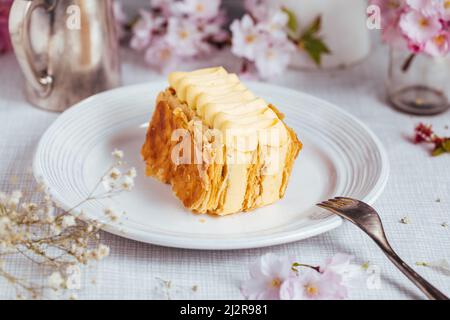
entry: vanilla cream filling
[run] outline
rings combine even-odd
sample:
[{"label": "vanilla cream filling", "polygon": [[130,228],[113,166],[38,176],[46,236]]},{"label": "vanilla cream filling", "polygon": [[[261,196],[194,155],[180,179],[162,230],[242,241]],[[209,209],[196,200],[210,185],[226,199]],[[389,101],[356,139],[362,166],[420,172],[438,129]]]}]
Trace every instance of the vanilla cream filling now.
[{"label": "vanilla cream filling", "polygon": [[211,128],[220,130],[225,138],[227,162],[227,187],[225,200],[221,215],[241,211],[247,187],[248,168],[256,151],[260,150],[265,172],[262,181],[262,191],[261,196],[257,201],[259,205],[269,204],[279,199],[283,173],[289,138],[286,128],[276,114],[263,99],[257,97],[241,83],[235,74],[230,74],[222,67],[217,67],[188,72],[174,72],[169,75],[170,86],[176,91],[177,97],[195,111],[205,124]]}]

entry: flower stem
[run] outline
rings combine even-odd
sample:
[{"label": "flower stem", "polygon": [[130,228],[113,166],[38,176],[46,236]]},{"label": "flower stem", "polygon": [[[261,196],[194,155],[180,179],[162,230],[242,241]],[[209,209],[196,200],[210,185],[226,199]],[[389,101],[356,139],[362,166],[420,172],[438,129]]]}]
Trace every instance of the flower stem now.
[{"label": "flower stem", "polygon": [[314,266],[306,264],[302,264],[298,263],[294,262],[296,263],[293,263],[292,268],[294,271],[299,271],[295,268],[298,267],[305,267],[310,268],[320,273],[320,267],[318,266]]},{"label": "flower stem", "polygon": [[409,69],[413,61],[416,56],[416,54],[415,53],[411,53],[408,57],[403,64],[401,69],[403,73],[404,72],[407,72]]}]

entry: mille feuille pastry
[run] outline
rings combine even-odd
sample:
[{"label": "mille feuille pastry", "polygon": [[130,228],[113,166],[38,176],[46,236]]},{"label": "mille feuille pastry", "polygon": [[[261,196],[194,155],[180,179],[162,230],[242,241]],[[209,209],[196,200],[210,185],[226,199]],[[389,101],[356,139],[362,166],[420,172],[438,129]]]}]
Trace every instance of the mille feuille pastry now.
[{"label": "mille feuille pastry", "polygon": [[171,185],[175,194],[187,208],[196,213],[205,213],[223,215],[250,210],[273,203],[284,196],[294,162],[302,146],[295,133],[282,122],[283,115],[274,107],[252,93],[243,85],[235,74],[229,74],[222,66],[189,72],[174,72],[169,75],[169,88],[159,94],[142,151],[142,155],[146,163],[146,174]]}]

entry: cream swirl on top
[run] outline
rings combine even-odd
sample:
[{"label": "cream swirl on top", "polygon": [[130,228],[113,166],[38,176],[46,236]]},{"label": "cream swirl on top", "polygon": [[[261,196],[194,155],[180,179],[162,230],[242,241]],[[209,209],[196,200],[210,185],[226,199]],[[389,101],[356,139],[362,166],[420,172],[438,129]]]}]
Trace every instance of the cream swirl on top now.
[{"label": "cream swirl on top", "polygon": [[[235,74],[230,74],[222,67],[215,67],[189,72],[174,72],[169,75],[169,84],[176,91],[177,97],[195,111],[205,124],[212,128],[221,130],[225,133],[229,130],[234,130],[236,135],[245,136],[259,134],[261,144],[273,146],[280,146],[285,144],[287,140],[287,133],[284,125],[275,113],[263,99],[257,97],[243,85]],[[263,138],[268,136],[260,133],[269,129],[277,129],[275,139]],[[266,140],[261,142],[261,137]]]},{"label": "cream swirl on top", "polygon": [[[222,67],[217,67],[188,72],[174,72],[169,75],[169,84],[176,92],[177,98],[188,105],[207,127],[220,131],[225,139],[225,153],[224,157],[226,168],[226,186],[223,190],[224,194],[220,215],[241,211],[245,205],[248,183],[257,184],[258,194],[253,200],[252,206],[260,206],[272,203],[281,197],[287,153],[292,141],[286,127],[277,114],[266,101],[256,96],[243,85],[235,74],[230,74]],[[249,183],[250,172],[259,178]]]}]

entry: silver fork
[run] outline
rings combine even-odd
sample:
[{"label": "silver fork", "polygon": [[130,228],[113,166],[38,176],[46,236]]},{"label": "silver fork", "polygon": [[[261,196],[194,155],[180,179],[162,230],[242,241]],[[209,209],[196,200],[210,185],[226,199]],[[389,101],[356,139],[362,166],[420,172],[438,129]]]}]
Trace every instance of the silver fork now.
[{"label": "silver fork", "polygon": [[430,299],[437,300],[448,300],[448,298],[436,288],[418,274],[402,260],[394,251],[388,242],[378,213],[371,207],[367,204],[358,200],[344,197],[337,197],[316,205],[328,210],[351,222],[356,225],[370,236],[377,244],[394,264]]}]

